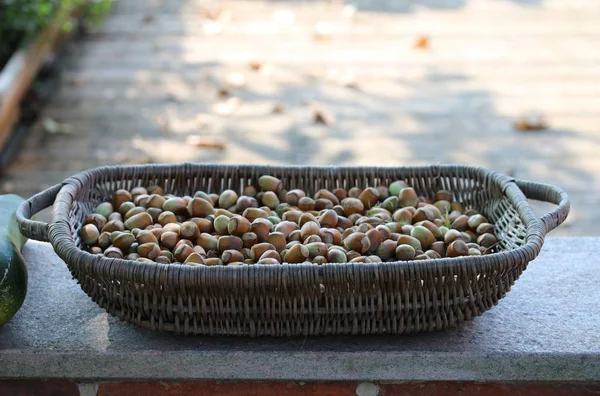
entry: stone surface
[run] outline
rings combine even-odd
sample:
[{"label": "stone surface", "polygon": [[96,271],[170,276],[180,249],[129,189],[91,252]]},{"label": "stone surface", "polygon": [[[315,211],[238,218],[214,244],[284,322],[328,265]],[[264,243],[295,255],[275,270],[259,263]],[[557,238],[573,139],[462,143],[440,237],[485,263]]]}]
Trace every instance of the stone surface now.
[{"label": "stone surface", "polygon": [[[26,197],[84,169],[106,164],[187,161],[266,164],[271,163],[371,165],[466,163],[484,166],[522,178],[555,183],[568,191],[573,201],[572,215],[555,235],[599,235],[600,212],[587,210],[600,204],[600,113],[600,50],[600,2],[591,0],[357,0],[355,16],[341,1],[187,0],[119,0],[103,25],[92,32],[73,47],[61,87],[43,115],[72,126],[73,134],[44,134],[42,122],[37,123],[19,158],[0,180],[0,192],[13,191]],[[518,132],[512,127],[515,120],[530,113],[546,116],[550,129],[539,132]],[[229,89],[232,96],[240,98],[240,108],[229,110],[217,93],[219,86],[244,77],[243,87]],[[332,126],[315,125],[313,110],[306,102],[313,102],[336,116]],[[188,138],[220,139],[228,144],[224,151],[187,144]],[[332,29],[330,40],[314,40],[314,31],[320,20],[319,30]],[[264,62],[271,72],[256,72],[247,67],[250,61]],[[429,49],[416,49],[415,44],[421,35],[429,37]],[[271,113],[276,103],[286,105],[284,114]]]},{"label": "stone surface", "polygon": [[64,377],[85,380],[106,379],[143,379],[178,380],[182,379],[336,381],[591,381],[600,381],[600,316],[597,312],[600,299],[600,238],[548,238],[540,255],[528,268],[509,293],[496,307],[473,321],[443,332],[407,336],[353,337],[268,338],[186,337],[140,329],[109,316],[89,299],[71,277],[65,265],[52,251],[49,244],[29,242],[23,247],[30,275],[28,295],[23,307],[12,320],[0,330],[0,377],[51,378]]}]

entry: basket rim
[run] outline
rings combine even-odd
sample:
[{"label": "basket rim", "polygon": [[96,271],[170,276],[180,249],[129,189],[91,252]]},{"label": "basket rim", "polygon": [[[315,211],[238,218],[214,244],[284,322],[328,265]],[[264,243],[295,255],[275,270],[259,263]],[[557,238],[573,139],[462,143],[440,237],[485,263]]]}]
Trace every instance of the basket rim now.
[{"label": "basket rim", "polygon": [[[171,273],[168,277],[158,276],[163,282],[174,277],[178,284],[186,285],[190,271],[197,271],[221,275],[230,274],[237,278],[237,274],[247,270],[258,271],[265,270],[279,272],[291,270],[295,272],[306,270],[312,272],[317,270],[320,277],[329,269],[345,269],[353,272],[358,269],[371,270],[388,269],[422,273],[440,269],[452,271],[473,269],[478,272],[492,265],[507,261],[528,262],[534,259],[540,252],[544,239],[545,232],[542,222],[534,213],[524,194],[512,178],[501,173],[477,166],[448,164],[407,166],[369,166],[283,165],[215,164],[185,162],[176,164],[122,165],[97,167],[75,174],[65,180],[56,198],[52,220],[49,224],[49,240],[57,254],[66,262],[74,261],[106,267],[102,272],[124,275],[131,280],[139,281],[137,275],[139,271],[152,272],[156,275]],[[92,254],[77,247],[70,229],[69,215],[77,190],[96,173],[107,172],[120,172],[129,170],[148,171],[170,170],[176,168],[199,167],[222,171],[246,169],[254,173],[264,174],[270,171],[303,170],[309,174],[327,172],[332,174],[337,171],[353,171],[360,170],[367,174],[374,175],[380,172],[404,170],[409,171],[430,170],[433,174],[452,173],[457,170],[471,170],[492,178],[500,185],[503,193],[514,206],[526,229],[525,243],[519,247],[482,256],[468,256],[434,259],[369,263],[330,263],[323,265],[308,263],[283,263],[279,265],[261,264],[230,266],[191,266],[183,264],[166,264],[105,257]],[[183,273],[181,277],[171,272]],[[136,179],[132,178],[120,178],[120,180]]]}]

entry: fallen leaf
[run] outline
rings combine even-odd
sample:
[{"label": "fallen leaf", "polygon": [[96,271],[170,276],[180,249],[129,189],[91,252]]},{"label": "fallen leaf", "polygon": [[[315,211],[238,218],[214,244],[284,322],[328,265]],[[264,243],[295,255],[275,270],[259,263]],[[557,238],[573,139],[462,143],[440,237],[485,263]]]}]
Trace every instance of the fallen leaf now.
[{"label": "fallen leaf", "polygon": [[258,72],[262,70],[264,66],[264,64],[260,62],[249,62],[249,67],[252,71],[256,71]]},{"label": "fallen leaf", "polygon": [[185,140],[189,144],[195,146],[199,148],[208,148],[220,150],[225,150],[227,147],[226,143],[218,139],[211,138],[199,136],[190,136]]},{"label": "fallen leaf", "polygon": [[330,40],[333,32],[333,26],[331,23],[324,21],[319,21],[314,27],[313,38],[318,41],[325,41]]},{"label": "fallen leaf", "polygon": [[531,131],[539,131],[548,129],[548,124],[542,116],[530,116],[528,117],[524,117],[516,121],[513,126],[516,130],[524,132]]},{"label": "fallen leaf", "polygon": [[273,13],[273,19],[279,24],[283,26],[289,26],[295,23],[295,14],[293,11],[289,10],[278,10]]},{"label": "fallen leaf", "polygon": [[272,113],[275,114],[281,114],[286,112],[286,107],[282,104],[275,104],[272,110]]},{"label": "fallen leaf", "polygon": [[349,82],[344,85],[346,88],[355,90],[360,91],[360,87],[357,82]]},{"label": "fallen leaf", "polygon": [[227,88],[222,87],[218,89],[217,94],[220,97],[225,97],[229,96],[230,92]]},{"label": "fallen leaf", "polygon": [[328,126],[330,126],[335,122],[335,118],[333,114],[323,109],[317,108],[313,108],[313,119],[315,124],[322,124]]},{"label": "fallen leaf", "polygon": [[74,128],[70,125],[66,123],[60,123],[49,117],[43,118],[42,124],[45,131],[50,134],[54,134],[58,135],[62,134],[66,135],[74,133]]},{"label": "fallen leaf", "polygon": [[215,21],[219,21],[225,23],[231,22],[232,18],[232,13],[231,9],[219,7],[221,8],[209,9],[205,9],[200,12],[201,16],[207,19]]},{"label": "fallen leaf", "polygon": [[417,40],[414,46],[415,48],[420,49],[428,49],[430,44],[430,40],[428,36],[422,35]]},{"label": "fallen leaf", "polygon": [[220,115],[231,115],[239,108],[241,104],[241,100],[236,97],[231,97],[226,100],[215,104],[213,107],[214,112]]},{"label": "fallen leaf", "polygon": [[152,15],[146,15],[142,18],[142,22],[146,24],[152,23],[155,19],[156,18]]},{"label": "fallen leaf", "polygon": [[272,68],[269,64],[265,64],[260,62],[250,62],[249,64],[249,68],[253,71],[258,72],[266,76],[268,76],[272,74]]}]

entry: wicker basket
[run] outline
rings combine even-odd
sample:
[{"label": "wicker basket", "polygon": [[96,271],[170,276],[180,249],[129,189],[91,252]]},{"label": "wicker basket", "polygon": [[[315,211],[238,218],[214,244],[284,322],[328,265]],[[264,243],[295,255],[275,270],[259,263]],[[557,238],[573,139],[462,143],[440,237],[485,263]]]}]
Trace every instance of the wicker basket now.
[{"label": "wicker basket", "polygon": [[[512,179],[501,174],[477,167],[448,165],[413,167],[305,167],[225,166],[192,164],[103,167],[80,173],[32,197],[19,208],[17,217],[22,233],[33,239],[49,241],[88,295],[100,306],[121,319],[151,329],[188,334],[274,336],[337,334],[403,334],[442,329],[479,316],[498,302],[507,292],[526,267],[539,253],[546,234],[565,220],[569,211],[568,197],[564,192],[553,186]],[[257,183],[257,177],[268,173],[282,179],[286,189],[299,188],[311,193],[321,188],[375,186],[403,178],[420,193],[432,197],[440,189],[452,190],[456,199],[479,210],[495,224],[499,243],[495,253],[487,255],[393,263],[296,264],[199,267],[139,262],[93,255],[82,250],[79,231],[85,218],[98,203],[109,198],[115,189],[154,184],[160,185],[168,192],[184,195],[199,190],[218,192],[230,188],[240,191],[246,183]],[[554,211],[538,219],[527,202],[528,198],[559,204]],[[32,214],[54,204],[53,220],[50,224],[29,220]]]}]

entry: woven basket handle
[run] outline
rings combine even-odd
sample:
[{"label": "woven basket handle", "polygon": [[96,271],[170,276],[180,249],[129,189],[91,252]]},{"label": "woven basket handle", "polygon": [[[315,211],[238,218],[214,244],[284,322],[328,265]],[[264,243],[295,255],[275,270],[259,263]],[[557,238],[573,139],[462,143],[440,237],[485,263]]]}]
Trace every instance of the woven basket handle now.
[{"label": "woven basket handle", "polygon": [[564,222],[567,217],[570,209],[570,203],[567,194],[561,189],[552,185],[522,180],[514,180],[517,185],[528,199],[530,199],[552,203],[558,205],[556,209],[544,215],[540,219],[545,228],[545,235]]},{"label": "woven basket handle", "polygon": [[33,196],[21,204],[17,210],[16,215],[16,219],[22,234],[31,239],[45,242],[49,242],[48,235],[49,224],[41,221],[31,220],[31,217],[40,211],[53,205],[57,195],[63,186],[63,184],[58,184]]}]

